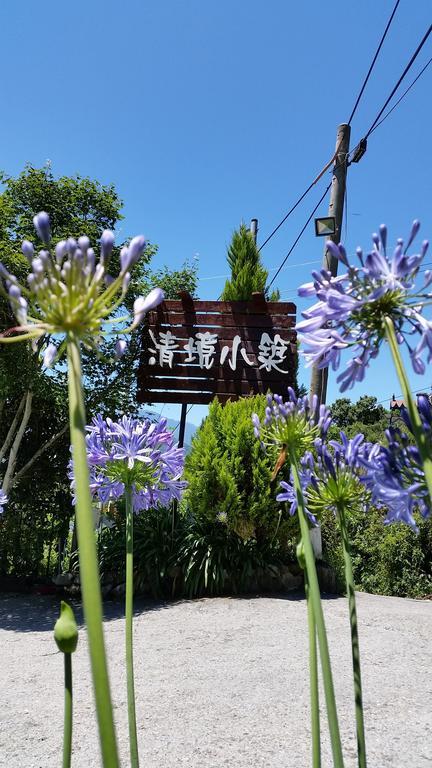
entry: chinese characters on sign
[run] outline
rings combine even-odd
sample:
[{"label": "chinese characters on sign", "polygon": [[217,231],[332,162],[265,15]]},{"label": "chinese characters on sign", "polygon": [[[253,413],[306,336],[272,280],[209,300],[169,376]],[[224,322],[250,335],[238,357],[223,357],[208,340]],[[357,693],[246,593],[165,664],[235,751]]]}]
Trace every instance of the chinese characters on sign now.
[{"label": "chinese characters on sign", "polygon": [[[170,330],[159,332],[157,340],[154,332],[149,328],[149,334],[153,345],[147,349],[151,354],[148,361],[150,365],[168,366],[171,370],[175,362],[174,357],[177,352],[177,362],[191,363],[197,362],[200,369],[209,370],[215,363],[219,339],[217,334],[208,331],[195,333],[193,337],[191,336],[186,344],[182,344]],[[286,358],[289,343],[281,338],[280,334],[276,333],[272,338],[267,332],[263,332],[258,347],[258,368],[270,372],[274,370],[284,375],[289,372],[280,367]],[[242,343],[241,336],[236,334],[233,339],[231,345],[226,344],[221,347],[219,362],[222,366],[228,359],[228,364],[233,371],[237,370],[238,354],[245,364],[253,368],[256,364],[247,353]],[[182,350],[188,352],[187,356],[181,354]]]},{"label": "chinese characters on sign", "polygon": [[138,400],[144,403],[209,403],[216,396],[221,403],[256,393],[265,393],[269,390],[284,395],[288,387],[294,383],[296,362],[295,305],[288,302],[267,302],[260,293],[248,301],[201,301],[184,294],[181,300],[168,300],[148,315],[142,334],[140,365],[138,371]]}]

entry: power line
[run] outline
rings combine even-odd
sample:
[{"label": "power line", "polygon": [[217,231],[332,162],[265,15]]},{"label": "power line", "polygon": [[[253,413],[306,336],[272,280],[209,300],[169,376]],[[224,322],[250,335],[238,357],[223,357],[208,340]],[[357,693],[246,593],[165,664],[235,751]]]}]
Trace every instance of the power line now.
[{"label": "power line", "polygon": [[416,77],[393,106],[375,126],[370,133],[373,133],[387,118],[400,103],[407,94],[422,75],[425,71],[432,61],[431,57],[426,64]]},{"label": "power line", "polygon": [[[172,431],[173,436],[178,429],[179,429],[180,423],[181,422],[179,422],[176,427],[172,430]],[[186,411],[186,417],[188,414],[194,406],[194,404],[191,404]]]},{"label": "power line", "polygon": [[383,34],[370,66],[355,103],[352,112],[348,121],[348,125],[350,125],[358,106],[366,86],[375,64],[388,31],[392,22],[394,16],[398,7],[400,0],[397,0],[394,7]]},{"label": "power line", "polygon": [[321,204],[331,186],[332,182],[330,182],[327,186],[323,194],[302,228],[289,250],[276,272],[271,281],[267,287],[268,291],[272,285],[289,257],[299,241],[318,208]]},{"label": "power line", "polygon": [[399,86],[412,66],[417,57],[432,31],[432,25],[430,25],[429,29],[428,29],[401,75],[399,79],[389,95],[380,111],[367,132],[364,137],[366,140],[368,137],[377,126],[377,124]]}]

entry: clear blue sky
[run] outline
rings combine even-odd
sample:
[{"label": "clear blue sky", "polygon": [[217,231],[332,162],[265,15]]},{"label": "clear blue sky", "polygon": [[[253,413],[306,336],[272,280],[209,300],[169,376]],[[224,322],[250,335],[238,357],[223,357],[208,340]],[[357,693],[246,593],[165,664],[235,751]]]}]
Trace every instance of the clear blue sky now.
[{"label": "clear blue sky", "polygon": [[[69,3],[3,0],[0,10],[1,29],[2,117],[0,124],[1,167],[10,174],[19,174],[27,160],[38,167],[50,159],[55,175],[80,173],[115,185],[125,204],[120,238],[143,232],[160,247],[155,263],[175,267],[199,254],[200,298],[218,298],[226,275],[226,246],[240,221],[258,217],[261,243],[333,153],[337,125],[347,119],[395,0],[307,2],[240,0],[163,0],[153,1],[75,0]],[[432,65],[402,103],[370,138],[368,150],[360,164],[349,168],[345,240],[349,251],[359,244],[368,245],[371,232],[386,221],[392,239],[406,234],[414,217],[421,218],[423,237],[432,238],[431,179]],[[352,126],[352,147],[369,127],[429,25],[432,13],[430,0],[402,1]],[[294,299],[296,290],[322,258],[322,241],[315,238],[311,224],[277,281],[284,299]],[[331,178],[327,174],[261,253],[268,270],[277,267]],[[353,400],[368,392],[383,401],[400,390],[385,352],[372,366],[366,382],[351,391]],[[407,78],[406,86],[431,56],[431,37]],[[431,386],[431,379],[412,376],[414,389]],[[334,376],[330,376],[329,401],[338,396]],[[203,410],[195,407],[189,417],[198,423]],[[308,383],[308,372],[301,371],[302,381]]]}]

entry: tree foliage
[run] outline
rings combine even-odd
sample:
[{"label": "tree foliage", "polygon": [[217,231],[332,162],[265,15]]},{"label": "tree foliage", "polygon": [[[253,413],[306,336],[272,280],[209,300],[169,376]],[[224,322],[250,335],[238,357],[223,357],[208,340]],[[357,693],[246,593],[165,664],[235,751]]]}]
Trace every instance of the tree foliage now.
[{"label": "tree foliage", "polygon": [[187,458],[185,472],[189,485],[186,495],[186,505],[189,513],[197,520],[212,522],[218,520],[225,523],[229,531],[233,531],[245,540],[252,539],[259,541],[277,541],[284,550],[292,548],[297,524],[275,499],[277,483],[270,480],[276,457],[264,452],[254,435],[251,417],[254,412],[263,417],[267,399],[263,396],[252,397],[243,398],[236,402],[228,402],[223,406],[216,400],[210,405],[209,414],[194,437],[191,451]]},{"label": "tree foliage", "polygon": [[239,230],[234,231],[231,242],[227,251],[227,259],[231,272],[231,278],[227,281],[220,299],[229,301],[238,300],[251,300],[253,292],[264,292],[268,275],[267,271],[262,265],[259,251],[252,234],[242,223]]},{"label": "tree foliage", "polygon": [[372,396],[364,395],[355,404],[348,398],[339,398],[330,407],[333,423],[331,430],[331,437],[337,437],[341,430],[345,432],[348,437],[354,437],[357,433],[362,433],[366,439],[372,442],[382,442],[384,439],[384,433],[388,426],[390,415],[388,411]]},{"label": "tree foliage", "polygon": [[[8,485],[9,502],[0,521],[0,573],[37,573],[55,538],[64,538],[73,511],[70,500],[69,482],[66,473],[69,456],[69,437],[67,427],[67,392],[65,365],[61,363],[48,373],[41,370],[40,358],[28,344],[16,344],[8,346],[0,345],[0,449],[5,448],[3,460],[0,464],[0,476]],[[120,219],[122,202],[113,187],[81,176],[55,178],[49,165],[39,169],[28,165],[17,178],[0,174],[3,189],[0,194],[0,259],[21,281],[26,282],[28,264],[21,252],[21,240],[28,239],[37,244],[32,219],[37,212],[44,210],[50,214],[54,242],[69,236],[87,235],[96,248],[103,229],[114,229]],[[113,344],[105,343],[99,356],[83,354],[83,369],[86,387],[86,405],[89,418],[98,412],[115,417],[126,412],[136,412],[138,408],[135,397],[136,367],[139,355],[139,333],[135,333],[123,359],[113,360]],[[166,268],[154,275],[148,264],[157,247],[150,245],[134,273],[127,300],[129,308],[138,294],[154,287],[156,278],[169,298],[177,298],[179,290],[196,291],[196,269],[188,264],[173,272]],[[3,329],[15,324],[7,302],[0,295],[0,323]],[[112,270],[115,274],[121,245],[114,250]]]}]

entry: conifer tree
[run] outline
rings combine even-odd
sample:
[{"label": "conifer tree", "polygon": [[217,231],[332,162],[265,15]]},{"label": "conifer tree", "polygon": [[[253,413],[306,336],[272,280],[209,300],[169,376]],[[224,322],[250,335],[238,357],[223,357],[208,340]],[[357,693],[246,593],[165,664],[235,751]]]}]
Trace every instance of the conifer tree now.
[{"label": "conifer tree", "polygon": [[230,301],[251,299],[253,291],[264,292],[268,274],[261,262],[260,254],[251,232],[242,223],[239,230],[234,231],[231,242],[227,250],[227,260],[231,270],[231,277],[226,283],[220,299]]}]

